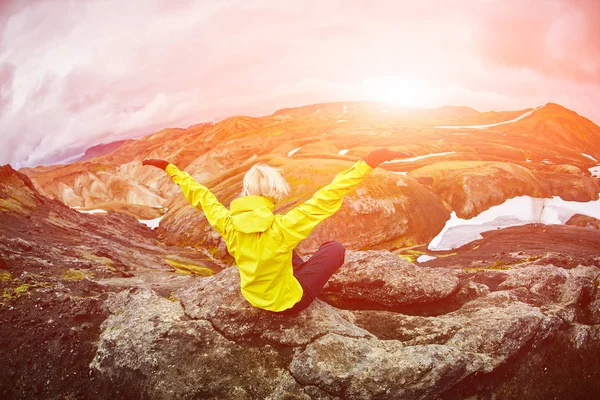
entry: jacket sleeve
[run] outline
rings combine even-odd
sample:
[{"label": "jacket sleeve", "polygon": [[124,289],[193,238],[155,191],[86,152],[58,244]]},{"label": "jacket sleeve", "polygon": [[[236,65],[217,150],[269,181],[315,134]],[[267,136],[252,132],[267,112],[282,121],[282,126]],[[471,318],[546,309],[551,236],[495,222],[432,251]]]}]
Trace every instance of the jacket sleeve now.
[{"label": "jacket sleeve", "polygon": [[318,190],[310,199],[281,216],[280,220],[282,229],[282,233],[287,244],[294,248],[301,240],[306,238],[316,226],[339,210],[343,202],[344,196],[350,192],[354,186],[360,183],[374,169],[365,162],[361,160],[348,169],[336,175],[332,183]]},{"label": "jacket sleeve", "polygon": [[206,217],[211,226],[223,237],[226,232],[227,221],[230,217],[230,211],[217,200],[213,193],[205,186],[195,181],[187,172],[181,171],[173,164],[170,164],[166,167],[166,171],[175,183],[180,186],[185,197],[193,207],[203,210]]}]

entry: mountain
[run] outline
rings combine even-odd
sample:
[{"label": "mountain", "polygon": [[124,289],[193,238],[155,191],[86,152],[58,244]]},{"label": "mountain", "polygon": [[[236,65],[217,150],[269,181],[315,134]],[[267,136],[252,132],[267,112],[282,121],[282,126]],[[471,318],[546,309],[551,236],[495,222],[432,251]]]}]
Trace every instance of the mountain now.
[{"label": "mountain", "polygon": [[[436,109],[407,109],[387,104],[364,102],[337,102],[281,110],[261,118],[239,116],[212,123],[195,125],[187,129],[166,129],[137,140],[127,140],[110,153],[68,165],[22,169],[45,195],[77,207],[116,209],[116,204],[131,203],[140,205],[128,212],[139,217],[157,214],[156,207],[164,206],[169,209],[160,225],[159,236],[169,244],[207,247],[227,258],[223,242],[214,236],[202,213],[190,207],[167,176],[159,170],[140,166],[144,158],[161,158],[171,161],[211,188],[223,203],[228,204],[240,193],[242,174],[256,162],[267,162],[282,169],[294,190],[278,205],[280,213],[307,198],[336,174],[373,149],[383,147],[412,152],[417,157],[384,165],[345,201],[341,212],[320,226],[300,250],[305,253],[313,251],[321,241],[336,237],[353,249],[399,249],[427,243],[439,232],[453,210],[460,218],[470,218],[519,194],[540,197],[559,196],[565,200],[588,201],[598,199],[600,183],[587,170],[596,164],[590,157],[600,160],[600,128],[574,112],[552,103],[538,108],[506,112],[481,112],[465,107],[444,107]],[[363,226],[373,227],[367,233]]]},{"label": "mountain", "polygon": [[[164,273],[170,274],[175,271],[172,261],[185,257],[195,259],[198,266],[214,268],[217,264],[207,261],[206,252],[166,246],[159,241],[155,232],[126,213],[114,212],[99,214],[87,214],[76,211],[57,200],[48,198],[39,193],[30,178],[6,165],[0,167],[0,252],[14,277],[20,274],[49,274],[55,276],[63,276],[75,271],[82,276],[92,276],[104,284],[120,286],[121,278],[151,275],[157,277]],[[150,279],[148,285],[154,280],[159,289],[160,280]]]},{"label": "mountain", "polygon": [[93,146],[87,149],[82,157],[76,161],[84,161],[92,158],[101,156],[112,152],[119,148],[126,140],[121,140],[119,141],[115,141],[105,144],[101,144]]}]

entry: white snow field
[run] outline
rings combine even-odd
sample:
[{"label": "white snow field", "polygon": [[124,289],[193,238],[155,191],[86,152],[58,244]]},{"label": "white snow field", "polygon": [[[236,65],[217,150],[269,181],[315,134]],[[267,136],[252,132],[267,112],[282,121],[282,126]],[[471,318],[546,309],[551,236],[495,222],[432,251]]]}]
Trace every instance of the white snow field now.
[{"label": "white snow field", "polygon": [[428,245],[428,250],[449,250],[457,248],[475,240],[482,239],[480,233],[491,230],[534,223],[551,224],[564,224],[573,214],[583,214],[600,219],[600,200],[585,202],[565,201],[556,196],[549,198],[533,198],[529,196],[520,196],[507,200],[501,204],[491,208],[470,219],[460,219],[454,211],[442,230]]}]

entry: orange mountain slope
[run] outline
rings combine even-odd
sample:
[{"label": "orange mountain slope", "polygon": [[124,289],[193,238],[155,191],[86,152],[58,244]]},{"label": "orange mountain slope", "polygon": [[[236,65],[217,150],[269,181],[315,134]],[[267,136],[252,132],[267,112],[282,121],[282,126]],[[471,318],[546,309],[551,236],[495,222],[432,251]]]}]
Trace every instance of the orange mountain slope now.
[{"label": "orange mountain slope", "polygon": [[320,240],[339,237],[353,248],[394,248],[426,243],[438,233],[452,210],[463,218],[469,218],[516,195],[543,197],[558,195],[568,200],[587,201],[599,198],[600,182],[587,171],[600,160],[600,128],[587,119],[556,104],[518,111],[481,113],[467,107],[444,107],[436,109],[408,109],[388,104],[364,102],[339,102],[284,109],[264,117],[232,117],[216,123],[197,124],[187,129],[165,129],[137,140],[128,140],[111,153],[73,164],[22,169],[43,193],[73,206],[88,207],[107,206],[112,202],[131,203],[153,207],[164,205],[169,208],[159,232],[168,242],[223,249],[223,245],[207,225],[201,211],[193,210],[182,198],[177,188],[162,171],[140,166],[144,158],[161,158],[171,161],[211,188],[222,202],[227,204],[240,193],[242,176],[255,162],[264,161],[282,168],[293,187],[292,194],[279,206],[282,211],[307,198],[340,171],[376,147],[387,147],[412,153],[417,157],[385,164],[346,200],[340,213],[323,224],[303,246],[304,251],[313,250]]}]

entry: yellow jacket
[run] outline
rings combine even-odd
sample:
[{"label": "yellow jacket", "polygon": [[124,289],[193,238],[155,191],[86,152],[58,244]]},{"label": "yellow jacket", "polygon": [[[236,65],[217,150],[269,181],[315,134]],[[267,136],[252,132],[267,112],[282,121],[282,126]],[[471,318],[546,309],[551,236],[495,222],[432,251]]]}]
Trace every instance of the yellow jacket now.
[{"label": "yellow jacket", "polygon": [[233,200],[228,211],[206,187],[196,182],[190,175],[170,163],[165,170],[181,188],[184,195],[191,205],[203,210],[209,223],[225,240],[229,252],[234,258],[239,269],[242,295],[255,307],[276,312],[289,309],[301,299],[303,292],[302,287],[293,275],[292,252],[299,242],[306,238],[317,225],[336,212],[341,207],[344,196],[373,170],[367,163],[361,160],[348,169],[338,174],[330,184],[317,191],[310,199],[283,215],[273,214],[274,205],[268,198],[257,196],[247,196]]}]

